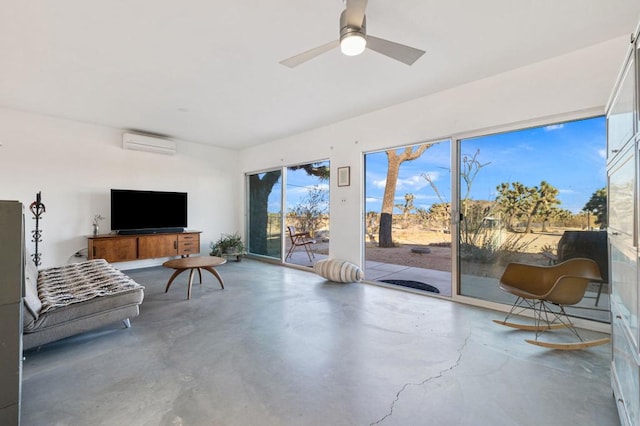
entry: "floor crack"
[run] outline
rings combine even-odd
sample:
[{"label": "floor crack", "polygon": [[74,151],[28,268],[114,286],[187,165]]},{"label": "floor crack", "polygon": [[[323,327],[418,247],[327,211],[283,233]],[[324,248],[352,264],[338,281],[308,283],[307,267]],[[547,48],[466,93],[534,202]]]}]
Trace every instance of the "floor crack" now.
[{"label": "floor crack", "polygon": [[394,411],[395,405],[399,400],[401,395],[408,387],[413,386],[421,386],[431,381],[432,380],[437,379],[443,376],[443,374],[454,369],[459,366],[462,356],[464,350],[471,335],[471,333],[469,333],[464,340],[461,346],[457,350],[458,356],[454,364],[449,367],[445,369],[440,371],[437,375],[429,377],[422,381],[418,383],[405,383],[401,388],[396,394],[395,398],[392,402],[388,413],[378,420],[370,424],[369,426],[377,425],[381,423],[391,416],[392,416]]}]

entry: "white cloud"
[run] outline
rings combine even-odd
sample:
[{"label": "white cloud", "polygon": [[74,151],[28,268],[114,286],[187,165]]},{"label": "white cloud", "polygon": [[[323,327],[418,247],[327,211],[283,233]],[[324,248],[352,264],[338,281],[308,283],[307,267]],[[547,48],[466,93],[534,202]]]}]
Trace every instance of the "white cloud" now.
[{"label": "white cloud", "polygon": [[571,189],[558,189],[559,193],[564,194],[572,194],[577,192]]},{"label": "white cloud", "polygon": [[291,185],[287,185],[287,193],[286,191],[288,206],[286,207],[290,208],[294,205],[301,202],[309,195],[310,191],[317,187],[322,190],[329,191],[329,186],[325,183],[317,183],[319,184],[307,185],[303,186]]},{"label": "white cloud", "polygon": [[[440,179],[441,175],[441,172],[437,171],[428,171],[423,174],[427,176],[432,180],[430,181],[436,182]],[[426,179],[422,176],[420,177],[426,181]]]},{"label": "white cloud", "polygon": [[603,148],[604,149],[599,149],[597,152],[598,156],[603,159],[606,159],[607,155],[607,150]]},{"label": "white cloud", "polygon": [[397,190],[406,191],[418,190],[429,184],[423,177],[418,175],[415,175],[404,179],[398,179],[397,186]]},{"label": "white cloud", "polygon": [[384,189],[386,185],[386,177],[385,179],[379,180],[373,180],[373,185],[377,188]]},{"label": "white cloud", "polygon": [[[415,175],[405,178],[399,178],[397,181],[396,190],[407,192],[418,191],[423,188],[429,186],[429,182],[421,175]],[[437,182],[441,177],[441,172],[437,171],[428,171],[424,173],[430,177],[433,182]],[[384,189],[386,185],[386,178],[372,181],[373,186],[380,189]]]},{"label": "white cloud", "polygon": [[308,188],[304,187],[288,186],[287,189],[287,196],[290,197],[300,197],[306,195],[308,192]]},{"label": "white cloud", "polygon": [[552,131],[562,129],[564,126],[564,124],[556,124],[552,125],[546,126],[544,128],[545,131]]}]

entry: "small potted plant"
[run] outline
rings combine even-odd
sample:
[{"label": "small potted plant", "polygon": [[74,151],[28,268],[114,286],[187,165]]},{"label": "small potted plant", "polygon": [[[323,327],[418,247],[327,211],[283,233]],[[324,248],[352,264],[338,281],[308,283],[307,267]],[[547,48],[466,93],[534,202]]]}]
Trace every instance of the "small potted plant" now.
[{"label": "small potted plant", "polygon": [[222,234],[220,238],[217,241],[210,244],[210,255],[222,257],[231,256],[236,256],[236,261],[240,261],[240,257],[245,253],[245,248],[241,238],[237,232],[233,234]]}]

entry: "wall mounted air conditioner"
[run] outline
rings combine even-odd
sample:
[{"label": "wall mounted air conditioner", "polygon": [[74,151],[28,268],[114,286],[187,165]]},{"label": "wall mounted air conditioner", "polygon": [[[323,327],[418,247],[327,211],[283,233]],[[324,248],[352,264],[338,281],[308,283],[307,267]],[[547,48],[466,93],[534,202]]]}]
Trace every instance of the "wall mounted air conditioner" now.
[{"label": "wall mounted air conditioner", "polygon": [[123,133],[123,148],[131,150],[144,151],[172,155],[176,153],[176,142],[169,140],[156,137],[130,133]]}]

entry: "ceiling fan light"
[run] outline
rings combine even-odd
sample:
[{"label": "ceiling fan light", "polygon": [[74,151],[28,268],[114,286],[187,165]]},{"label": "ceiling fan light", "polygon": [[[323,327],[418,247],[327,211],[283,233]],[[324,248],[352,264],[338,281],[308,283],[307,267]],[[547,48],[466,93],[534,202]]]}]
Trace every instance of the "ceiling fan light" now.
[{"label": "ceiling fan light", "polygon": [[344,55],[351,56],[355,56],[363,53],[366,47],[366,41],[365,37],[361,34],[357,33],[348,34],[341,38],[340,44],[341,50]]}]

